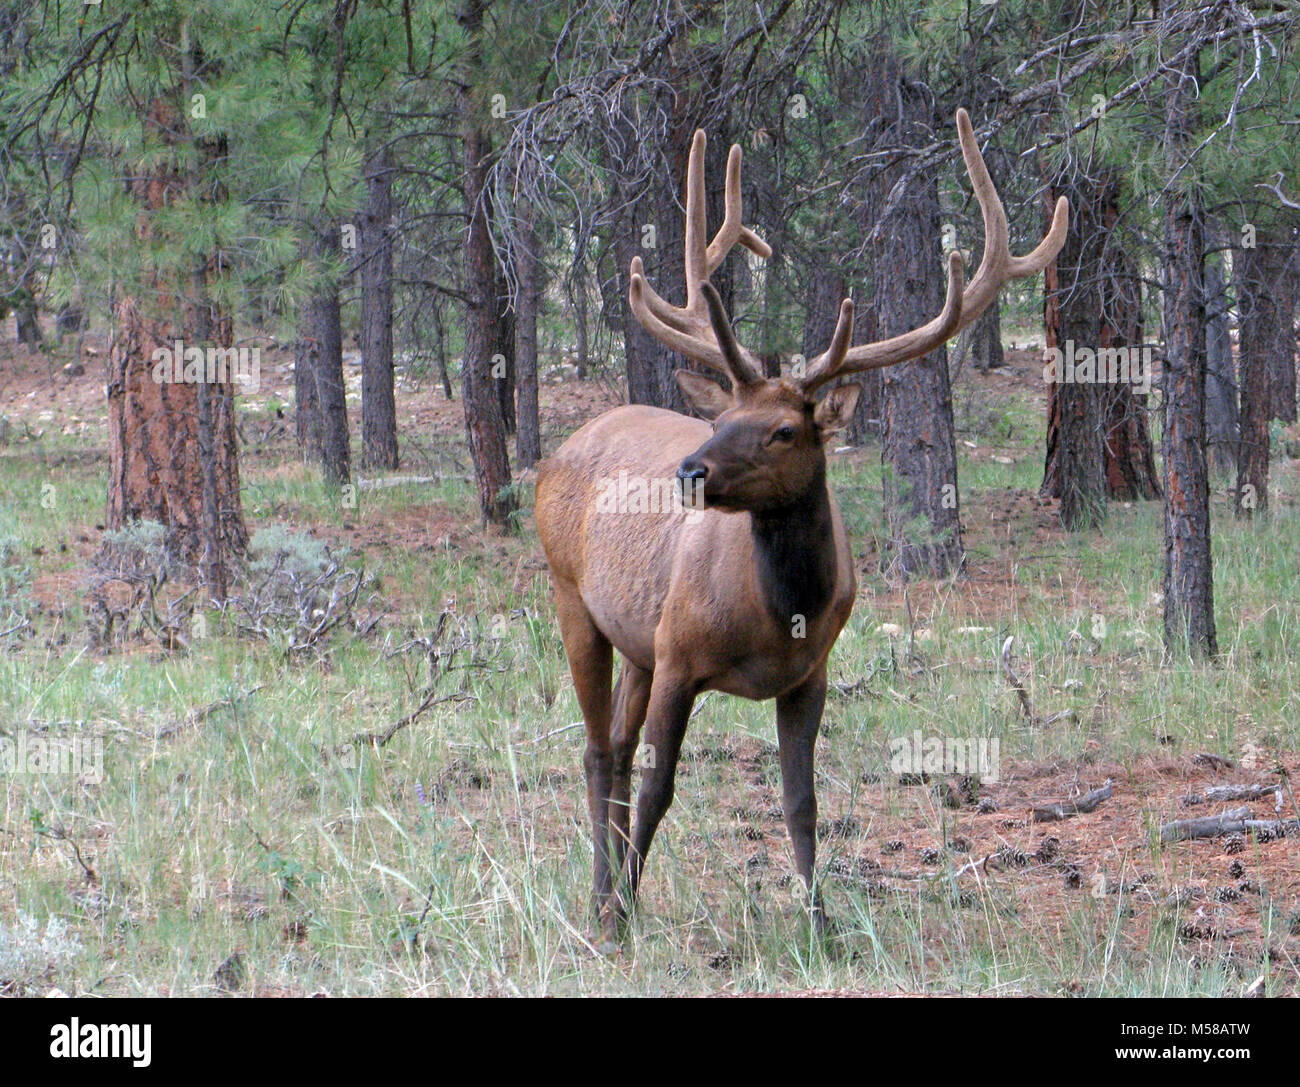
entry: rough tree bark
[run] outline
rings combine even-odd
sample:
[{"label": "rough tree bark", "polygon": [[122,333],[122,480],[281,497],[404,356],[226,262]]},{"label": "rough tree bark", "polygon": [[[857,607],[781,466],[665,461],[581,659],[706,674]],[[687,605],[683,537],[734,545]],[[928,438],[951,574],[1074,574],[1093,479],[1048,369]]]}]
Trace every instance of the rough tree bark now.
[{"label": "rough tree bark", "polygon": [[1235,475],[1238,440],[1238,392],[1228,320],[1227,290],[1221,259],[1207,258],[1205,269],[1206,293],[1206,424],[1207,440],[1212,466],[1219,474]]},{"label": "rough tree bark", "polygon": [[[881,370],[881,427],[887,543],[883,560],[904,576],[945,576],[960,569],[963,560],[953,416],[946,347],[921,358]],[[945,284],[937,177],[932,172],[913,179],[911,190],[879,225],[879,237],[887,240],[887,268],[877,265],[879,331],[882,338],[896,335],[921,325],[943,309]],[[898,75],[875,84],[876,112],[898,128],[892,137],[921,144],[933,138],[933,116],[926,89]],[[897,180],[892,170],[880,180],[884,191]]]},{"label": "rough tree bark", "polygon": [[1166,78],[1164,108],[1165,164],[1173,181],[1165,198],[1163,277],[1164,372],[1162,382],[1164,409],[1162,438],[1165,554],[1164,593],[1164,633],[1167,648],[1184,648],[1194,656],[1214,656],[1217,652],[1213,597],[1209,499],[1204,426],[1205,376],[1204,212],[1198,193],[1182,168],[1192,147],[1191,133],[1199,85],[1199,57],[1194,51],[1180,67],[1173,68]]},{"label": "rough tree bark", "polygon": [[1085,351],[1095,355],[1100,345],[1102,266],[1107,237],[1101,228],[1105,205],[1113,200],[1112,181],[1078,177],[1048,192],[1051,204],[1061,195],[1069,196],[1071,207],[1070,225],[1063,248],[1047,271],[1044,304],[1045,343],[1048,351],[1060,353],[1057,372],[1049,377],[1049,429],[1043,491],[1060,498],[1059,520],[1069,530],[1097,528],[1106,518],[1106,473],[1102,399],[1094,367],[1093,380],[1075,380],[1067,368],[1071,359],[1083,360]]},{"label": "rough tree bark", "polygon": [[368,158],[365,170],[367,202],[360,219],[361,320],[360,341],[362,357],[362,435],[361,466],[368,469],[396,469],[399,463],[394,380],[393,333],[393,243],[390,226],[393,210],[392,194],[394,166],[389,148],[383,147],[373,151]]},{"label": "rough tree bark", "polygon": [[320,268],[316,283],[299,312],[298,349],[295,360],[295,389],[305,396],[297,403],[297,431],[305,456],[320,465],[326,482],[333,487],[350,483],[350,441],[343,367],[339,285],[331,262],[338,254],[338,229],[335,223],[321,220],[310,225],[309,252]]},{"label": "rough tree bark", "polygon": [[485,191],[490,146],[479,119],[477,88],[482,78],[484,0],[462,0],[457,19],[466,32],[468,43],[457,103],[463,143],[467,224],[464,247],[465,290],[467,294],[463,370],[463,406],[480,507],[484,521],[501,529],[509,529],[515,507],[504,422],[492,372],[492,357],[498,344],[495,261],[488,225]]},{"label": "rough tree bark", "polygon": [[1000,306],[996,304],[990,306],[971,328],[970,350],[972,365],[977,371],[984,372],[1003,367],[1006,363],[1002,340],[1000,317]]},{"label": "rough tree bark", "polygon": [[1276,405],[1274,380],[1279,368],[1275,357],[1294,351],[1294,335],[1278,304],[1278,283],[1285,270],[1286,254],[1284,250],[1263,240],[1259,247],[1235,250],[1234,272],[1239,314],[1240,415],[1237,478],[1233,510],[1238,517],[1247,518],[1267,510],[1270,460],[1270,422]]},{"label": "rough tree bark", "polygon": [[576,343],[576,363],[578,380],[586,380],[588,373],[590,349],[589,342],[589,314],[586,273],[580,256],[575,262],[566,281],[566,289],[575,327]]},{"label": "rough tree bark", "polygon": [[[241,508],[233,388],[229,381],[207,382],[203,415],[210,438],[200,441],[200,380],[185,380],[184,358],[174,358],[171,371],[155,367],[156,350],[174,351],[176,340],[203,353],[205,368],[209,350],[231,347],[229,321],[198,325],[193,294],[195,283],[171,283],[145,272],[142,297],[120,290],[114,305],[116,325],[109,352],[108,399],[109,486],[108,491],[108,526],[117,530],[144,519],[164,525],[168,550],[182,560],[205,565],[205,575],[220,568],[225,558],[246,551],[248,535]],[[156,220],[189,192],[194,181],[166,164],[140,171],[129,181],[129,193],[140,208],[136,231],[141,243],[136,252],[148,253],[155,241]],[[143,124],[162,142],[175,144],[188,138],[183,112],[161,98],[149,104]],[[222,593],[220,580],[209,588],[215,597]],[[196,327],[180,327],[180,321],[196,321]]]},{"label": "rough tree bark", "polygon": [[[1085,333],[1096,340],[1075,340],[1075,347],[1095,348],[1106,365],[1097,367],[1096,403],[1087,407],[1090,415],[1095,412],[1101,436],[1101,485],[1110,500],[1152,499],[1160,495],[1147,419],[1147,396],[1127,380],[1108,381],[1115,350],[1126,349],[1130,363],[1146,365],[1141,302],[1141,282],[1136,269],[1115,238],[1114,229],[1118,214],[1118,191],[1113,181],[1103,179],[1094,183],[1081,179],[1069,187],[1072,204],[1072,234],[1065,247],[1073,264],[1067,268],[1077,288],[1068,292],[1060,288],[1061,258],[1045,270],[1044,322],[1047,346],[1061,348],[1064,340],[1081,333],[1062,328],[1080,319]],[[1062,471],[1067,426],[1078,424],[1078,420],[1067,421],[1062,414],[1061,385],[1049,383],[1048,423],[1044,478],[1040,494],[1061,499],[1065,493]],[[1074,241],[1075,230],[1087,241]],[[1073,314],[1078,309],[1084,313],[1081,319]]]},{"label": "rough tree bark", "polygon": [[[1117,382],[1102,386],[1107,493],[1110,499],[1119,501],[1152,500],[1161,496],[1148,423],[1148,396],[1128,383]],[[1136,267],[1124,253],[1115,252],[1102,271],[1100,345],[1102,349],[1122,347],[1141,352],[1142,364],[1149,381],[1151,375],[1142,314],[1141,280]],[[1112,207],[1108,212],[1108,223],[1112,223],[1118,208]]]},{"label": "rough tree bark", "polygon": [[1289,423],[1297,421],[1297,344],[1294,325],[1294,316],[1297,300],[1296,290],[1300,285],[1300,246],[1292,233],[1286,231],[1277,244],[1277,277],[1272,286],[1277,296],[1276,304],[1278,317],[1275,334],[1275,346],[1269,353],[1270,381],[1272,396],[1271,414],[1274,419]]}]

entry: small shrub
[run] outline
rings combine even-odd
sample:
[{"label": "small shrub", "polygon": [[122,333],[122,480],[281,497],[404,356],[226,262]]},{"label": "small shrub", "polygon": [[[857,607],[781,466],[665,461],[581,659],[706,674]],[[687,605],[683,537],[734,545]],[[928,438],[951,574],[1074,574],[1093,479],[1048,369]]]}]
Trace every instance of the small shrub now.
[{"label": "small shrub", "polygon": [[80,943],[68,933],[66,924],[60,918],[48,917],[43,930],[37,919],[20,911],[15,926],[0,925],[0,995],[35,995],[43,986],[49,986],[60,971],[66,969],[73,958],[81,949]]}]

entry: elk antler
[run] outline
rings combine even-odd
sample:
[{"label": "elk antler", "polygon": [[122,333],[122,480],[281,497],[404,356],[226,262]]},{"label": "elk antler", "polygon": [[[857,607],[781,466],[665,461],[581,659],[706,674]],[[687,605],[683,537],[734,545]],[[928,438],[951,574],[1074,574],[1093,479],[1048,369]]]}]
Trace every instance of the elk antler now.
[{"label": "elk antler", "polygon": [[724,352],[704,292],[710,275],[738,243],[763,258],[771,257],[771,248],[742,222],[740,175],[742,153],[739,146],[732,146],[727,163],[724,220],[711,242],[706,242],[707,232],[704,175],[705,132],[697,129],[692,142],[687,169],[684,260],[686,288],[686,306],[677,308],[663,299],[646,283],[641,257],[632,258],[629,297],[632,311],[646,330],[664,345],[730,376],[737,386],[761,380],[761,370],[753,356],[733,341]]},{"label": "elk antler", "polygon": [[847,321],[851,329],[852,305],[845,300],[830,348],[811,363],[802,383],[806,391],[844,374],[894,365],[931,352],[973,322],[993,301],[1001,287],[1010,280],[1038,273],[1056,256],[1064,244],[1068,228],[1069,204],[1066,197],[1058,198],[1050,231],[1028,256],[1018,257],[1010,255],[1007,216],[978,148],[967,110],[957,109],[956,122],[963,156],[982,214],[985,237],[984,250],[978,272],[964,291],[960,254],[954,252],[949,259],[947,295],[942,313],[924,326],[889,339],[848,348],[849,335],[840,335]]}]

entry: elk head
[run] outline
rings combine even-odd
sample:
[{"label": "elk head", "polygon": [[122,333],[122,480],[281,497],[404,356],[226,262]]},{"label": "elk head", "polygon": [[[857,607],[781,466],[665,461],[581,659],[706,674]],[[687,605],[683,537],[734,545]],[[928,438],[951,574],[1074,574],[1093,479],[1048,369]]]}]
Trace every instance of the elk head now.
[{"label": "elk head", "polygon": [[741,148],[733,146],[727,163],[724,222],[710,242],[707,237],[703,167],[706,138],[703,131],[696,131],[687,165],[685,248],[686,304],[680,308],[667,302],[648,285],[639,256],[631,262],[629,306],[642,325],[663,344],[727,376],[729,390],[695,371],[679,370],[675,376],[683,395],[700,416],[714,421],[714,435],[681,463],[676,475],[688,500],[721,510],[761,513],[792,507],[825,479],[824,438],[850,423],[862,388],[855,383],[839,384],[818,399],[820,387],[847,374],[894,365],[928,354],[968,326],[990,305],[1005,282],[1041,271],[1062,248],[1068,225],[1068,201],[1058,199],[1050,231],[1034,251],[1020,258],[1010,254],[1007,218],[979,150],[967,111],[957,110],[956,121],[962,152],[983,219],[985,240],[979,271],[965,286],[960,252],[953,252],[948,259],[947,293],[941,312],[924,326],[884,340],[851,346],[854,309],[851,299],[843,300],[830,346],[800,374],[766,379],[755,357],[739,344],[719,296],[707,279],[737,243],[766,259],[771,248],[742,223],[740,183]]}]

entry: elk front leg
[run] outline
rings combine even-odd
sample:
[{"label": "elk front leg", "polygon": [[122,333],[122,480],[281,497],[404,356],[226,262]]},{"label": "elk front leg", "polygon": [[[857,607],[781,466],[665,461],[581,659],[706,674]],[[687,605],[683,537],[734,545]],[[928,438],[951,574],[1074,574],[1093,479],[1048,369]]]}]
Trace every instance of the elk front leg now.
[{"label": "elk front leg", "polygon": [[[660,822],[671,804],[674,793],[676,769],[682,742],[697,691],[697,685],[673,669],[661,665],[656,668],[651,686],[646,718],[646,740],[649,765],[644,767],[637,802],[637,815],[631,850],[627,859],[627,909],[634,905],[649,848]],[[617,921],[625,920],[626,912],[621,902]]]},{"label": "elk front leg", "polygon": [[827,686],[826,669],[822,666],[799,686],[777,698],[777,723],[785,819],[794,854],[796,871],[806,890],[814,924],[820,929],[824,924],[819,892],[814,885],[816,842],[817,804],[814,785],[814,747],[822,716]]}]

